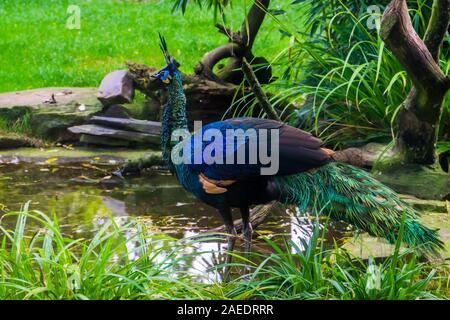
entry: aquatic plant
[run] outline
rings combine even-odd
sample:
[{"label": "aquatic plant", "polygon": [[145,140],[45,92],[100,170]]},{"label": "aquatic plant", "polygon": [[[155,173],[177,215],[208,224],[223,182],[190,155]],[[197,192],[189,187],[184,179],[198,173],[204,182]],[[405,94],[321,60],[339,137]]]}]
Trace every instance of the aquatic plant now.
[{"label": "aquatic plant", "polygon": [[91,239],[70,239],[63,234],[57,219],[53,219],[38,211],[29,211],[27,203],[21,212],[11,212],[3,215],[2,220],[14,218],[16,222],[14,230],[7,230],[2,222],[0,229],[2,240],[0,251],[0,299],[175,299],[179,298],[202,299],[218,297],[217,293],[213,296],[197,278],[179,269],[175,272],[176,267],[190,258],[189,254],[182,254],[182,246],[173,239],[167,236],[149,235],[140,223],[134,222],[120,226],[113,219],[109,219]]},{"label": "aquatic plant", "polygon": [[[0,251],[0,299],[204,299],[413,299],[450,298],[449,267],[418,261],[413,251],[400,252],[398,245],[393,256],[381,261],[359,259],[336,247],[330,250],[324,246],[324,236],[326,229],[315,228],[310,240],[300,246],[291,241],[286,241],[284,248],[272,239],[264,238],[273,250],[271,255],[254,253],[262,259],[261,263],[253,265],[250,277],[244,281],[238,276],[228,284],[204,279],[200,274],[193,275],[182,267],[190,259],[200,256],[205,252],[190,250],[187,254],[185,248],[201,240],[193,238],[183,242],[163,235],[150,235],[138,221],[129,222],[121,226],[111,218],[95,234],[91,239],[72,239],[64,235],[56,218],[51,218],[39,211],[31,211],[26,204],[22,211],[6,213],[0,221],[1,246]],[[235,253],[236,261],[232,266],[239,269],[247,260]],[[13,219],[15,226],[14,230],[5,229],[4,219]],[[208,270],[212,273],[224,266],[218,265]]]},{"label": "aquatic plant", "polygon": [[449,274],[450,270],[447,265],[433,264],[419,261],[415,252],[411,250],[400,251],[400,244],[401,240],[397,240],[395,251],[391,256],[385,259],[375,259],[371,256],[367,259],[361,259],[350,254],[335,243],[333,249],[327,249],[324,245],[325,228],[321,231],[317,224],[308,243],[302,240],[300,246],[290,240],[285,242],[286,247],[292,248],[292,251],[283,250],[278,244],[269,238],[265,239],[272,249],[274,253],[269,256],[264,256],[264,261],[253,269],[251,280],[228,293],[230,296],[251,293],[251,298],[266,299],[332,299],[355,300],[404,300],[449,298]]}]

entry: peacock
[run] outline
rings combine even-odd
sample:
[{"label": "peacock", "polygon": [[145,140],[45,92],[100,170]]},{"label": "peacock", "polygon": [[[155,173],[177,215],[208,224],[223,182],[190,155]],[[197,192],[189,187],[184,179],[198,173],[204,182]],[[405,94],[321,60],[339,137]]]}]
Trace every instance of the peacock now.
[{"label": "peacock", "polygon": [[[323,147],[321,140],[306,132],[278,121],[258,118],[234,118],[207,124],[192,134],[188,133],[188,123],[186,113],[186,97],[183,90],[182,76],[179,70],[179,63],[170,56],[165,39],[160,34],[160,43],[167,65],[152,76],[162,82],[168,88],[168,100],[163,110],[162,120],[161,143],[164,161],[183,187],[205,203],[217,209],[223,219],[228,234],[227,245],[228,252],[232,252],[235,244],[236,232],[231,213],[232,208],[239,208],[242,217],[245,254],[249,254],[251,249],[252,229],[249,214],[251,206],[276,201],[297,206],[302,210],[321,209],[320,211],[329,214],[331,219],[343,221],[367,232],[371,235],[385,238],[391,243],[395,241],[403,221],[403,242],[424,252],[436,253],[444,246],[435,231],[424,226],[418,221],[419,214],[392,190],[375,179],[365,171],[350,165],[334,161],[333,156],[334,152]],[[251,145],[251,134],[240,139],[230,139],[229,131],[251,130],[258,141],[278,140],[276,145],[278,154],[278,172],[271,174],[262,174],[260,170],[268,164],[262,161],[251,161],[249,154],[255,150]],[[211,131],[220,135],[216,137],[222,144],[222,149],[217,148],[212,152],[205,152],[213,143],[213,139],[203,141],[195,140]],[[218,156],[229,157],[236,159],[242,150],[247,151],[244,162],[210,161]],[[184,139],[178,143],[172,141],[175,132],[184,132]],[[270,137],[267,132],[277,130],[278,138]],[[182,161],[174,161],[174,154],[183,154]],[[232,255],[227,254],[227,265],[231,262]],[[193,161],[201,154],[199,161]]]}]

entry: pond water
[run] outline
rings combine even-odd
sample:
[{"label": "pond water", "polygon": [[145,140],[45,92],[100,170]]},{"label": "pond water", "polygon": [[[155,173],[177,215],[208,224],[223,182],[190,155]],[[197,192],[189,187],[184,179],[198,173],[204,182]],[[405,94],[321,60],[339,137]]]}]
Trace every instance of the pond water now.
[{"label": "pond water", "polygon": [[[46,165],[9,165],[0,166],[0,217],[4,212],[19,210],[25,202],[30,201],[30,209],[35,209],[50,215],[57,214],[63,233],[74,238],[89,238],[111,216],[123,222],[136,216],[157,233],[163,233],[176,238],[190,237],[223,224],[216,210],[200,202],[180,186],[175,178],[165,172],[155,172],[138,177],[123,180],[103,179],[111,171],[111,167],[97,167],[91,164],[58,166]],[[279,208],[273,211],[265,222],[256,229],[253,245],[253,250],[263,253],[270,250],[260,235],[268,235],[284,244],[283,235],[301,246],[301,239],[308,239],[313,223],[308,217],[298,219],[287,213],[287,208]],[[224,251],[225,243],[219,242],[201,243],[199,250],[217,250],[217,255],[210,255],[201,259],[208,265],[217,260],[219,254]],[[341,224],[334,224],[328,227],[327,240],[342,238],[346,227]],[[243,249],[243,241],[237,241],[237,250]],[[8,220],[1,222],[11,228],[13,222]],[[196,271],[203,269],[196,265]],[[240,218],[236,211],[235,219]]]}]

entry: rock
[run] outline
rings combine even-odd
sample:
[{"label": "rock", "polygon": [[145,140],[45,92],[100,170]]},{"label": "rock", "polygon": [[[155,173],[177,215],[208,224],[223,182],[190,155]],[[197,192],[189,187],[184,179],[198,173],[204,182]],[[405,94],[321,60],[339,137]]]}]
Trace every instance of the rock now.
[{"label": "rock", "polygon": [[422,212],[426,212],[443,213],[447,211],[447,205],[445,201],[433,200],[420,199],[416,197],[409,195],[400,195],[401,199],[405,201],[412,205],[415,209]]},{"label": "rock", "polygon": [[96,88],[45,88],[0,94],[0,117],[12,126],[16,122],[21,119],[26,119],[27,129],[29,134],[37,137],[58,142],[62,142],[75,141],[78,137],[67,130],[68,127],[79,125],[85,123],[89,117],[101,111],[102,107],[96,98]]},{"label": "rock", "polygon": [[119,129],[139,132],[146,133],[154,135],[160,135],[161,129],[161,124],[160,122],[132,119],[111,118],[107,117],[95,116],[90,119],[90,123],[96,124],[100,125]]},{"label": "rock", "polygon": [[375,168],[373,174],[376,179],[384,183],[399,193],[411,195],[421,199],[436,200],[450,199],[450,175],[444,172],[436,166],[432,167],[427,167],[409,164],[403,164],[403,165],[392,168],[381,169]]},{"label": "rock", "polygon": [[[367,259],[370,257],[377,258],[386,258],[393,254],[395,247],[394,245],[388,243],[385,239],[373,237],[365,233],[363,233],[355,237],[351,237],[344,243],[342,247],[353,255],[362,259]],[[401,252],[405,251],[405,247],[401,247]]]},{"label": "rock", "polygon": [[[82,125],[87,123],[92,116],[96,115],[104,117],[125,118],[131,118],[131,113],[134,117],[142,118],[142,111],[145,103],[144,98],[140,96],[131,104],[127,105],[127,108],[120,105],[114,105],[103,107],[96,97],[97,88],[44,88],[39,89],[0,94],[0,118],[6,122],[5,128],[12,127],[17,123],[26,125],[25,132],[29,137],[35,137],[53,142],[70,143],[79,141],[80,136],[69,131],[69,127]],[[55,103],[51,102],[54,97]]]},{"label": "rock", "polygon": [[424,224],[430,228],[437,229],[442,241],[444,242],[445,249],[442,253],[442,257],[446,259],[450,259],[450,215],[447,211],[442,213],[428,213],[423,215],[421,219]]},{"label": "rock", "polygon": [[2,151],[0,155],[0,164],[16,164],[29,163],[41,165],[53,165],[76,164],[88,163],[93,164],[109,165],[115,167],[129,161],[136,161],[144,157],[151,156],[157,158],[162,162],[162,156],[160,151],[138,150],[134,149],[116,148],[112,149],[108,148],[100,148],[78,147],[72,150],[56,147],[51,148],[22,148]]},{"label": "rock", "polygon": [[115,172],[116,175],[123,176],[127,176],[138,175],[144,170],[149,168],[165,166],[166,165],[162,157],[162,153],[149,153],[137,159],[131,159],[126,162],[119,170]]},{"label": "rock", "polygon": [[117,70],[119,71],[114,71],[105,76],[105,77],[102,81],[98,92],[97,97],[101,102],[104,106],[108,106],[116,104],[127,103],[132,103],[134,96],[134,90],[133,79],[131,75],[125,70]]},{"label": "rock", "polygon": [[46,105],[48,106],[52,104],[48,102],[54,95],[55,102],[53,107],[64,106],[73,104],[79,106],[83,104],[87,106],[98,103],[95,100],[95,96],[96,88],[74,88],[52,87],[50,88],[45,88],[5,93],[0,94],[0,108],[27,107],[38,109]]},{"label": "rock", "polygon": [[88,117],[71,113],[63,113],[59,114],[55,112],[40,112],[33,115],[33,119],[31,122],[31,130],[33,135],[44,139],[59,142],[72,142],[77,140],[77,137],[66,129],[69,127],[82,124],[87,121]]},{"label": "rock", "polygon": [[[445,201],[427,200],[423,200],[408,196],[402,195],[402,198],[412,205],[421,212],[420,222],[432,229],[437,229],[442,241],[445,243],[445,248],[440,253],[442,258],[446,259],[450,258],[450,215],[447,210],[447,206]],[[370,256],[377,258],[384,258],[390,256],[394,251],[395,246],[390,244],[384,239],[369,236],[366,232],[357,236],[351,237],[346,240],[343,246],[346,249],[353,255],[366,259]]]},{"label": "rock", "polygon": [[146,145],[151,144],[155,145],[159,145],[160,141],[159,135],[142,133],[138,132],[128,131],[110,128],[98,125],[90,124],[85,125],[70,127],[69,131],[76,134],[81,134],[93,136],[103,137],[116,139],[128,141]]},{"label": "rock", "polygon": [[109,175],[110,176],[103,177],[98,183],[99,186],[106,189],[113,189],[115,188],[124,186],[125,182],[125,180],[121,178],[115,176]]},{"label": "rock", "polygon": [[142,104],[142,118],[145,119],[153,121],[158,121],[160,118],[160,113],[161,109],[160,102],[155,99],[147,98],[146,98]]},{"label": "rock", "polygon": [[15,148],[25,147],[29,147],[33,146],[33,143],[29,138],[15,134],[11,133],[0,133],[0,150]]},{"label": "rock", "polygon": [[120,139],[109,138],[101,136],[96,136],[92,135],[82,134],[80,138],[80,142],[85,144],[94,145],[104,146],[119,147],[130,147],[131,143],[128,141]]},{"label": "rock", "polygon": [[105,108],[106,109],[101,112],[101,116],[103,117],[122,118],[126,119],[131,118],[131,113],[128,109],[121,105],[116,104]]}]

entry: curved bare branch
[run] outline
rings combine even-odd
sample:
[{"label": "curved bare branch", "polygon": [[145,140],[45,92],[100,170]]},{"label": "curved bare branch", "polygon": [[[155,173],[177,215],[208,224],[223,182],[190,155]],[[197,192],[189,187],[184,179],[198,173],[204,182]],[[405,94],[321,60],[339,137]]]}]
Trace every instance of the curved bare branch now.
[{"label": "curved bare branch", "polygon": [[195,74],[209,80],[218,82],[219,83],[225,83],[222,79],[215,75],[213,71],[214,66],[220,61],[227,58],[233,57],[237,55],[241,55],[243,51],[242,47],[237,44],[233,43],[228,43],[209,52],[204,55],[202,59],[195,68]]},{"label": "curved bare branch", "polygon": [[[267,11],[270,4],[270,0],[254,0],[245,20],[242,24],[240,32],[236,33],[220,25],[216,25],[221,33],[225,34],[229,38],[230,43],[217,48],[205,54],[202,59],[195,68],[195,73],[204,78],[221,83],[226,82],[222,79],[230,78],[230,74],[236,73],[236,69],[239,69],[241,60],[244,56],[251,60],[254,56],[251,52],[252,47],[258,32],[264,20]],[[221,60],[232,57],[237,59],[231,59],[228,65],[222,71],[219,75],[214,74],[213,70],[215,65]],[[242,71],[239,79],[243,78]]]}]

